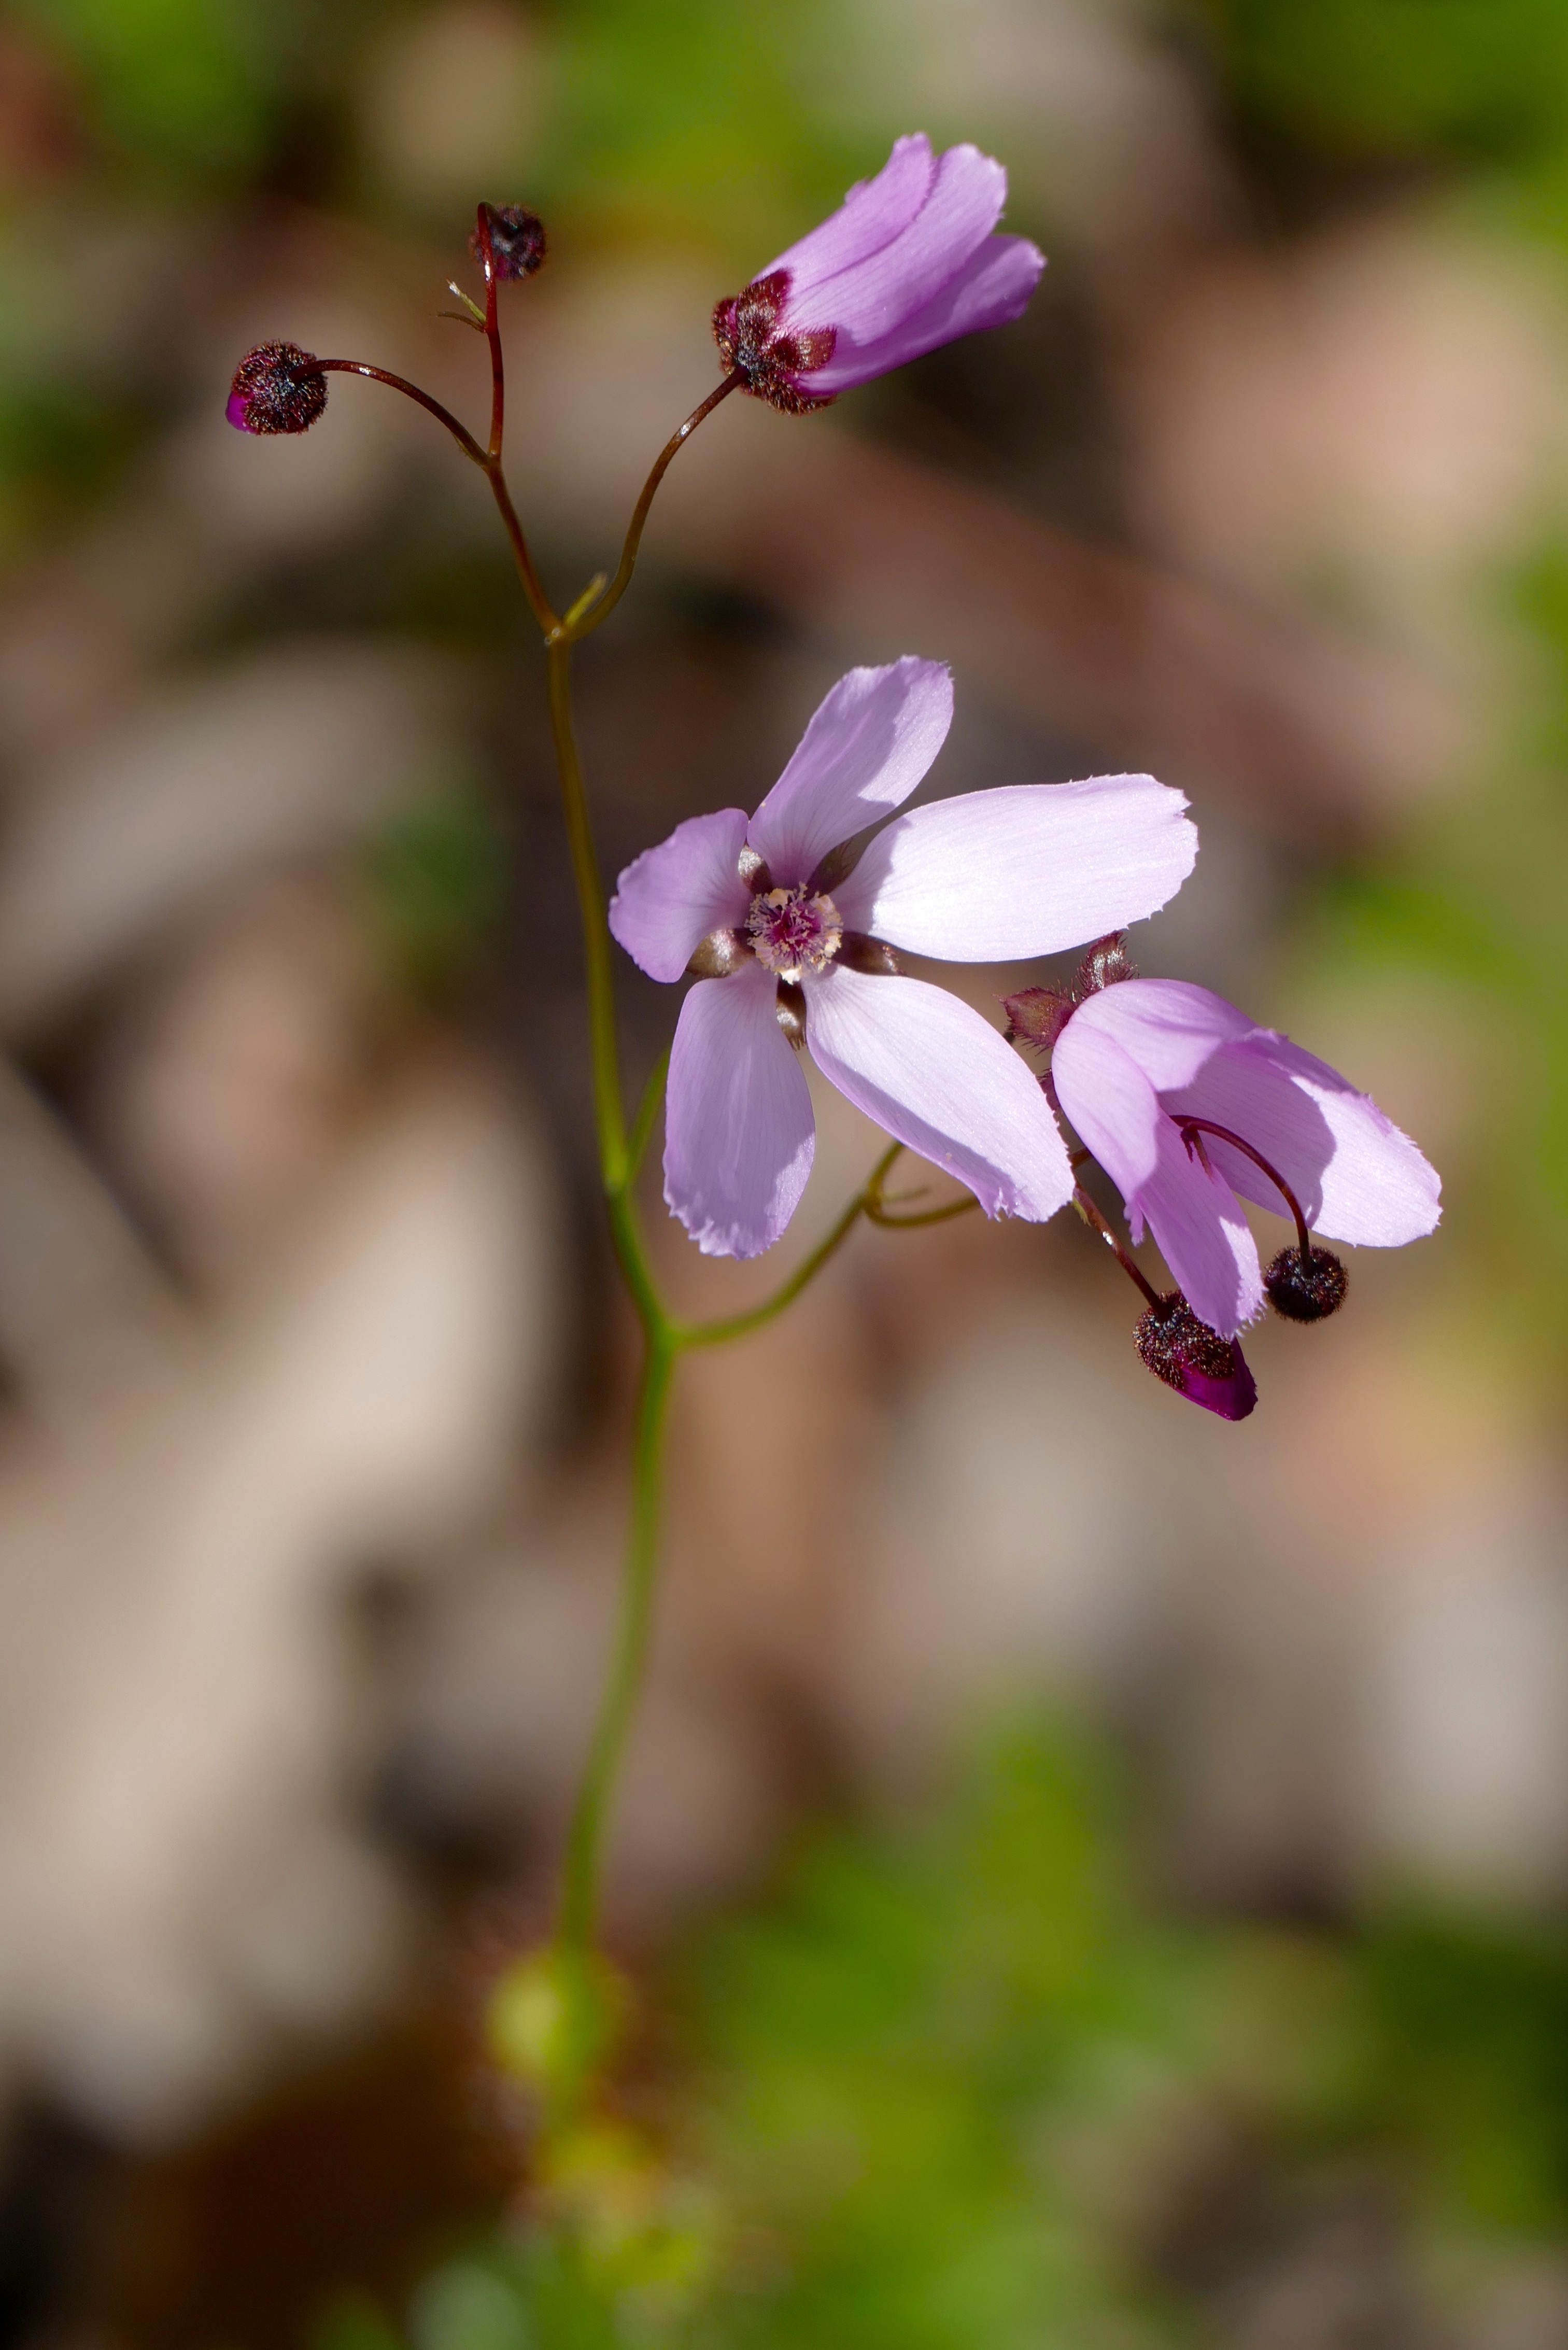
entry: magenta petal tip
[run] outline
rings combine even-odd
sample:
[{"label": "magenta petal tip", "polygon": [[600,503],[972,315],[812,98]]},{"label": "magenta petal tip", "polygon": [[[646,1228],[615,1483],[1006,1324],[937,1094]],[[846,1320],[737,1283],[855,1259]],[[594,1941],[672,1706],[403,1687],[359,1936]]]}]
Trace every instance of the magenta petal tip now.
[{"label": "magenta petal tip", "polygon": [[320,360],[296,345],[278,339],[254,348],[244,356],[234,377],[225,409],[227,421],[237,430],[257,435],[297,435],[317,421],[327,404],[327,382]]},{"label": "magenta petal tip", "polygon": [[1144,1312],[1135,1329],[1135,1344],[1145,1366],[1177,1393],[1230,1422],[1248,1418],[1255,1407],[1258,1392],[1250,1368],[1235,1339],[1226,1338],[1199,1319],[1180,1292],[1171,1292]]}]

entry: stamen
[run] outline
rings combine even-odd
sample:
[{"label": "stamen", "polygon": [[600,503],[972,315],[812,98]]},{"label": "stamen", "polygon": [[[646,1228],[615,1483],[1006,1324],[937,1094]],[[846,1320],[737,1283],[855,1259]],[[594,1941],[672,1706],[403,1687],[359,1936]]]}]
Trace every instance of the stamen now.
[{"label": "stamen", "polygon": [[1295,1193],[1276,1169],[1243,1138],[1215,1121],[1173,1112],[1189,1152],[1194,1151],[1208,1171],[1210,1164],[1200,1138],[1205,1131],[1244,1153],[1274,1184],[1287,1203],[1297,1227],[1298,1245],[1280,1251],[1263,1273],[1263,1286],[1272,1306],[1284,1318],[1305,1324],[1325,1318],[1338,1311],[1347,1294],[1348,1274],[1341,1259],[1333,1251],[1313,1245],[1304,1215]]},{"label": "stamen", "polygon": [[1230,1128],[1212,1120],[1179,1112],[1172,1112],[1189,1152],[1196,1155],[1208,1172],[1210,1163],[1199,1138],[1205,1132],[1240,1150],[1267,1176],[1284,1199],[1297,1226],[1298,1243],[1303,1263],[1310,1266],[1314,1253],[1306,1221],[1296,1194],[1279,1172],[1253,1146]]},{"label": "stamen", "polygon": [[820,972],[835,957],[843,941],[843,925],[831,898],[801,888],[774,888],[754,895],[744,925],[758,961],[786,981],[798,982],[803,970]]}]

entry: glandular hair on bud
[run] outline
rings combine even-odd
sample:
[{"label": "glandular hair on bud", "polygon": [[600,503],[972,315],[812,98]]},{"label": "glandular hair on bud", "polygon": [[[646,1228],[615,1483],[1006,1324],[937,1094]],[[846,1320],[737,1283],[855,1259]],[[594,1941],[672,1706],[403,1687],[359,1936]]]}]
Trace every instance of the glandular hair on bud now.
[{"label": "glandular hair on bud", "polygon": [[[538,215],[524,205],[487,206],[483,207],[489,231],[493,275],[500,281],[518,280],[535,274],[544,264],[547,249],[545,228]],[[470,240],[470,249],[476,260],[483,261],[482,241],[477,226]]]},{"label": "glandular hair on bud", "polygon": [[1075,980],[1075,997],[1081,1002],[1109,985],[1138,976],[1137,967],[1127,953],[1127,931],[1116,931],[1091,943],[1081,959]]},{"label": "glandular hair on bud", "polygon": [[1263,1285],[1271,1305],[1282,1317],[1301,1324],[1319,1321],[1337,1312],[1345,1301],[1348,1286],[1348,1273],[1343,1262],[1333,1253],[1314,1244],[1305,1260],[1300,1246],[1293,1244],[1282,1250],[1270,1263],[1263,1275]]},{"label": "glandular hair on bud", "polygon": [[253,348],[243,358],[234,374],[226,408],[227,421],[237,429],[259,435],[299,434],[318,421],[327,404],[327,380],[317,358],[288,341],[272,341]]},{"label": "glandular hair on bud", "polygon": [[1238,1343],[1223,1336],[1197,1315],[1179,1291],[1167,1294],[1142,1314],[1135,1328],[1135,1344],[1144,1366],[1177,1393],[1230,1421],[1248,1417],[1256,1404],[1256,1387]]},{"label": "glandular hair on bud", "polygon": [[1076,1004],[1074,997],[1038,984],[1001,999],[1008,1017],[1008,1039],[1044,1050],[1053,1045]]}]

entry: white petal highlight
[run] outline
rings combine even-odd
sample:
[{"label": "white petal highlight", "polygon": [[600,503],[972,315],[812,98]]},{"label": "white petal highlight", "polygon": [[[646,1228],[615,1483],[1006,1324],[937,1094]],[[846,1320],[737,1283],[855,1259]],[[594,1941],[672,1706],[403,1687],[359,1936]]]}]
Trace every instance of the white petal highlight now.
[{"label": "white petal highlight", "polygon": [[805,1076],[775,1019],[776,983],[773,976],[753,964],[729,977],[697,982],[684,999],[672,1049],[667,1092],[664,1197],[704,1254],[750,1258],[772,1247],[788,1224],[809,1177],[815,1149],[815,1123]]},{"label": "white petal highlight", "polygon": [[807,1046],[822,1073],[852,1102],[894,1137],[971,1189],[990,1215],[1008,1213],[1044,1222],[1069,1201],[1074,1184],[1064,1144],[1040,1086],[1026,1066],[979,1014],[944,989],[909,978],[869,976],[836,964],[805,983]]},{"label": "white petal highlight", "polygon": [[1025,959],[1080,944],[1145,917],[1168,901],[1192,870],[1199,839],[1183,795],[1146,775],[1097,777],[1064,785],[1002,787],[933,803],[900,816],[868,845],[853,873],[834,890],[845,923],[919,953],[960,962]]},{"label": "white petal highlight", "polygon": [[951,723],[953,691],[950,675],[943,664],[909,656],[883,668],[857,668],[839,680],[822,702],[782,775],[758,808],[749,827],[750,842],[767,860],[774,883],[786,887],[805,882],[826,853],[899,806],[922,780],[941,747]]}]

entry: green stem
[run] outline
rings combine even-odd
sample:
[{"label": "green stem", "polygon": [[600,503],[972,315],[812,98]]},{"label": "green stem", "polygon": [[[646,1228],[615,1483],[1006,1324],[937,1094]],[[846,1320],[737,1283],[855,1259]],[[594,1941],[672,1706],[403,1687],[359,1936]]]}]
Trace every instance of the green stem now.
[{"label": "green stem", "polygon": [[571,608],[561,627],[575,639],[587,634],[602,624],[621,598],[630,582],[651,504],[670,463],[693,432],[722,401],[744,383],[739,371],[729,373],[677,430],[659,455],[648,477],[628,525],[618,570],[602,594],[596,596],[592,587]]},{"label": "green stem", "polygon": [[[619,1075],[613,985],[613,948],[574,724],[571,694],[571,640],[555,634],[546,650],[549,713],[563,799],[563,809],[585,942],[593,1076],[602,1181],[612,1204],[625,1191],[629,1179],[629,1157]],[[634,1222],[615,1234],[624,1265],[628,1243],[640,1261],[641,1251]]]},{"label": "green stem", "polygon": [[720,1345],[749,1335],[771,1322],[792,1304],[846,1239],[863,1213],[877,1222],[886,1221],[876,1213],[882,1183],[903,1146],[895,1141],[882,1156],[862,1190],[854,1197],[826,1236],[773,1295],[757,1306],[736,1315],[703,1324],[677,1326],[679,1344],[685,1349]]},{"label": "green stem", "polygon": [[869,1202],[865,1210],[868,1220],[884,1230],[910,1230],[940,1224],[978,1209],[981,1203],[977,1197],[971,1195],[934,1209],[906,1215],[889,1212],[877,1201]]},{"label": "green stem", "polygon": [[573,1815],[565,1864],[558,1934],[559,1947],[571,1958],[585,1959],[593,1945],[597,1912],[600,1855],[614,1787],[637,1697],[648,1645],[658,1549],[663,1471],[663,1440],[676,1348],[665,1338],[649,1332],[645,1352],[635,1435],[630,1524],[614,1648],[589,1755]]}]

